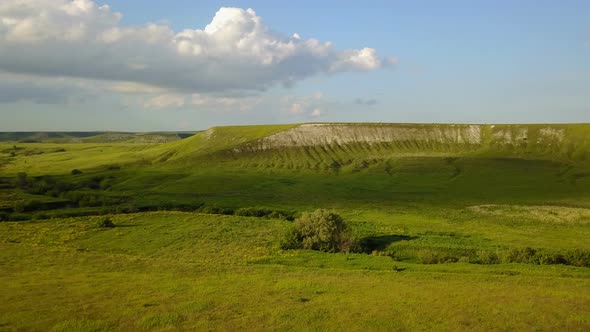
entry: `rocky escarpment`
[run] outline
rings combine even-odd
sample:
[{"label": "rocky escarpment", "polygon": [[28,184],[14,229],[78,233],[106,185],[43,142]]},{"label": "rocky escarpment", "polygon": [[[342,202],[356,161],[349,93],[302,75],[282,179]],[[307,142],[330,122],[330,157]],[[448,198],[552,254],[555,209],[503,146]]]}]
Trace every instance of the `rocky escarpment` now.
[{"label": "rocky escarpment", "polygon": [[475,150],[491,152],[496,151],[504,153],[508,151],[515,153],[559,154],[573,157],[585,154],[590,148],[590,134],[583,125],[472,125],[450,124],[304,124],[264,137],[237,145],[232,150],[237,153],[248,152],[282,150],[292,148],[332,147],[363,146],[368,148],[378,146],[388,149],[419,152],[438,151],[470,152]]},{"label": "rocky escarpment", "polygon": [[590,125],[578,124],[485,125],[479,124],[396,124],[364,123],[310,123],[298,125],[274,126],[217,127],[202,133],[194,138],[183,143],[185,153],[179,153],[178,158],[197,157],[204,162],[215,162],[221,159],[230,161],[243,162],[249,165],[265,165],[294,167],[338,163],[345,165],[357,162],[383,160],[400,156],[480,156],[497,158],[536,158],[567,161],[590,161]]},{"label": "rocky escarpment", "polygon": [[304,124],[295,128],[263,138],[258,143],[258,148],[263,150],[275,148],[301,146],[329,145],[333,144],[340,145],[355,143],[381,143],[404,142],[410,141],[428,144],[433,143],[478,145],[482,142],[481,126],[475,125],[447,125],[443,126],[427,125],[400,125],[396,126],[375,124],[360,125],[342,124]]}]

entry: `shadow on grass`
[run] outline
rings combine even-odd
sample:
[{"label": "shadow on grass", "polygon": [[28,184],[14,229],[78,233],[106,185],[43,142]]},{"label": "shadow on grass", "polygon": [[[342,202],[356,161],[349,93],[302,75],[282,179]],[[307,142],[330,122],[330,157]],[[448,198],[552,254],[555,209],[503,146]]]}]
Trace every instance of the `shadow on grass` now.
[{"label": "shadow on grass", "polygon": [[120,228],[137,227],[141,225],[137,225],[123,224],[114,224],[116,225],[112,228]]},{"label": "shadow on grass", "polygon": [[375,250],[380,251],[384,250],[391,244],[395,242],[413,240],[418,238],[417,236],[397,235],[384,235],[380,236],[376,236],[368,237],[361,239],[360,244],[364,251],[369,253]]}]

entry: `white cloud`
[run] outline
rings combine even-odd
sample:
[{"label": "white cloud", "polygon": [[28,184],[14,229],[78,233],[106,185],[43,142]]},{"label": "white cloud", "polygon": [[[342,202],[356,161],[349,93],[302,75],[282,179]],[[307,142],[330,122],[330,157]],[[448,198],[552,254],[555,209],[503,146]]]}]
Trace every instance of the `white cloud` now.
[{"label": "white cloud", "polygon": [[125,93],[151,94],[160,94],[165,92],[167,90],[162,88],[134,82],[117,82],[119,83],[112,84],[109,89],[114,92]]},{"label": "white cloud", "polygon": [[151,109],[158,109],[179,108],[186,106],[186,99],[184,95],[174,94],[164,94],[154,97],[150,98],[144,102],[143,107]]},{"label": "white cloud", "polygon": [[310,96],[306,97],[286,97],[282,99],[283,108],[286,109],[288,114],[293,115],[304,115],[308,117],[318,117],[322,115],[322,111],[327,104],[323,94],[318,92]]},{"label": "white cloud", "polygon": [[317,108],[315,109],[310,113],[310,117],[320,117],[321,115],[321,109]]},{"label": "white cloud", "polygon": [[301,103],[293,103],[290,108],[289,111],[290,114],[300,114],[304,113],[304,108]]},{"label": "white cloud", "polygon": [[[0,71],[43,76],[75,77],[120,83],[113,88],[125,92],[156,87],[184,93],[199,93],[250,90],[259,91],[276,84],[288,85],[314,75],[347,71],[372,71],[393,63],[392,59],[380,59],[374,49],[338,50],[329,42],[321,42],[313,38],[303,39],[297,34],[287,37],[271,30],[252,9],[221,8],[204,29],[188,29],[177,32],[164,23],[149,23],[143,26],[126,26],[121,23],[122,14],[114,12],[107,5],[101,6],[90,0],[15,0],[0,2]],[[180,98],[164,95],[156,96],[150,105],[170,104],[179,106]]]},{"label": "white cloud", "polygon": [[143,99],[141,104],[144,108],[151,109],[176,109],[180,108],[204,110],[231,111],[248,111],[252,109],[263,100],[259,97],[246,97],[236,98],[211,96],[199,94],[195,94],[187,95],[179,93],[164,93],[153,96],[149,96]]}]

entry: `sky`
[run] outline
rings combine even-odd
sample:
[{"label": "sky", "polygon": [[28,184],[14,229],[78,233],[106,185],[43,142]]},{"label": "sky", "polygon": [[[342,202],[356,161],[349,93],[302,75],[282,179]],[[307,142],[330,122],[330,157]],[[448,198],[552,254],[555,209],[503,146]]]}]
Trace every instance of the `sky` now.
[{"label": "sky", "polygon": [[96,130],[129,131],[199,131],[212,126],[314,122],[508,123],[567,123],[590,122],[590,1],[502,0],[462,1],[456,0],[316,1],[63,0],[0,0],[0,131],[73,131]]}]

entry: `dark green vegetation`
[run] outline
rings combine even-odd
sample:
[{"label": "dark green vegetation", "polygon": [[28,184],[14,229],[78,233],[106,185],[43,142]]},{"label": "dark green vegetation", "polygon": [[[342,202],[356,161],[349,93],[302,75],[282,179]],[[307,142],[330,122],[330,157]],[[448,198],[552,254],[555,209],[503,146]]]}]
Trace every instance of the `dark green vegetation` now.
[{"label": "dark green vegetation", "polygon": [[293,249],[306,249],[332,253],[341,252],[361,252],[360,248],[350,248],[357,246],[354,240],[345,233],[348,227],[340,215],[325,210],[319,209],[312,213],[305,213],[295,221],[293,227],[286,232],[281,244],[281,248],[286,250]]},{"label": "dark green vegetation", "polygon": [[[183,140],[162,144],[140,143],[0,143],[0,220],[10,220],[0,224],[0,282],[7,286],[0,293],[0,328],[33,330],[170,329],[231,329],[402,330],[413,329],[462,330],[590,330],[590,322],[590,240],[590,125],[431,125],[335,124],[329,125],[226,127],[214,128]],[[339,214],[347,225],[337,247],[304,246],[302,233],[293,232],[296,246],[340,253],[300,249],[286,250],[285,236],[303,214],[322,208]]]}]

